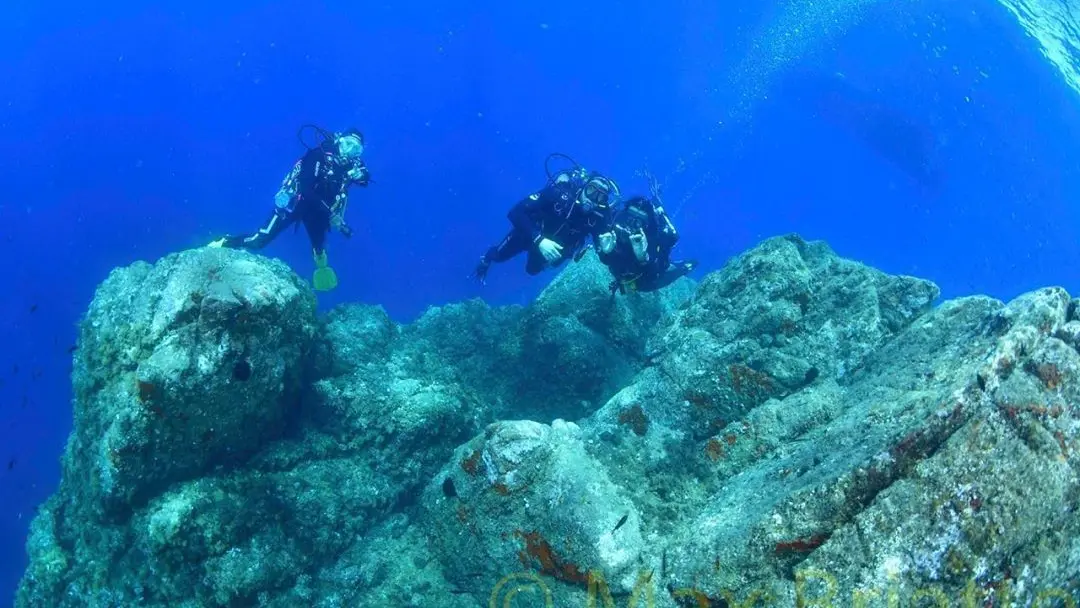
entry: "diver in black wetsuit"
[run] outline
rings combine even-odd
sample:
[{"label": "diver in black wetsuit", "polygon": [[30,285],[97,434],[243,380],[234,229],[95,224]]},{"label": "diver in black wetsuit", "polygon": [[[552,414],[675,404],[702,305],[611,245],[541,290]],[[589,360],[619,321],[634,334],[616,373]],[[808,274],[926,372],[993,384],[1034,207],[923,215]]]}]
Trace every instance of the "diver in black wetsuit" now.
[{"label": "diver in black wetsuit", "polygon": [[317,268],[313,277],[314,288],[318,290],[332,290],[337,284],[336,275],[328,265],[325,247],[326,235],[334,228],[348,238],[352,232],[343,219],[348,201],[348,189],[353,185],[368,186],[370,173],[361,157],[364,150],[364,139],[360,131],[353,128],[341,133],[331,133],[313,126],[323,138],[320,143],[306,152],[294,165],[285,178],[275,197],[276,207],[262,228],[248,235],[226,236],[209,243],[211,247],[225,247],[257,250],[266,246],[288,227],[299,221],[304,225],[310,239]]},{"label": "diver in black wetsuit", "polygon": [[518,202],[507,214],[513,227],[501,242],[487,250],[474,271],[474,277],[484,282],[491,264],[505,262],[523,252],[527,252],[526,273],[536,275],[546,269],[557,267],[570,258],[579,258],[587,239],[595,237],[610,224],[612,201],[618,194],[618,188],[614,181],[597,173],[588,172],[574,162],[574,168],[551,175],[545,187]]},{"label": "diver in black wetsuit", "polygon": [[610,290],[625,293],[627,289],[642,292],[654,291],[669,285],[676,280],[692,271],[697,265],[696,261],[670,261],[670,254],[679,237],[677,231],[664,211],[659,199],[642,196],[638,196],[627,200],[614,217],[610,229],[597,236],[597,252],[600,260],[607,266],[614,277]]}]

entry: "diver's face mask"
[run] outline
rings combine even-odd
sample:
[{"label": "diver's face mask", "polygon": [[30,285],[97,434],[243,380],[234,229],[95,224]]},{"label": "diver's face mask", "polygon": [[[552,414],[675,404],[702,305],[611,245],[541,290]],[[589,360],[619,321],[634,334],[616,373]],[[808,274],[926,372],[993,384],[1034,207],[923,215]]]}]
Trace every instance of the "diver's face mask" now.
[{"label": "diver's face mask", "polygon": [[579,198],[581,203],[590,211],[601,211],[609,209],[612,192],[612,187],[609,181],[601,179],[593,179],[586,183],[582,190]]},{"label": "diver's face mask", "polygon": [[645,211],[636,206],[628,206],[623,213],[621,213],[616,222],[615,228],[622,233],[627,236],[645,231],[648,221],[648,217]]},{"label": "diver's face mask", "polygon": [[359,137],[352,135],[347,135],[338,139],[338,146],[339,154],[345,159],[354,162],[359,160],[363,153],[364,147]]}]

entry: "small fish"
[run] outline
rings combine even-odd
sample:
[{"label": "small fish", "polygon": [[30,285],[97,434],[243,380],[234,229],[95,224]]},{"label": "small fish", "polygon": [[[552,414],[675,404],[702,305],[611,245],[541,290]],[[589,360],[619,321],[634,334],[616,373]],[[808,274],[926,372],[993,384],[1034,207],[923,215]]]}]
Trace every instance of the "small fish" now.
[{"label": "small fish", "polygon": [[67,350],[67,354],[71,354],[75,352],[79,346],[75,345],[71,345]]},{"label": "small fish", "polygon": [[8,463],[7,468],[8,471],[12,471],[17,463],[17,459],[15,458],[11,458]]},{"label": "small fish", "polygon": [[19,372],[19,368],[18,364],[13,364],[13,375],[17,375]]},{"label": "small fish", "polygon": [[44,373],[42,369],[40,368],[35,368],[32,372],[32,379],[35,380],[39,379],[43,374]]},{"label": "small fish", "polygon": [[612,534],[625,524],[629,516],[629,512],[621,517],[613,529]]},{"label": "small fish", "polygon": [[30,306],[29,312],[32,314],[35,313],[38,309],[38,304],[35,303]]}]

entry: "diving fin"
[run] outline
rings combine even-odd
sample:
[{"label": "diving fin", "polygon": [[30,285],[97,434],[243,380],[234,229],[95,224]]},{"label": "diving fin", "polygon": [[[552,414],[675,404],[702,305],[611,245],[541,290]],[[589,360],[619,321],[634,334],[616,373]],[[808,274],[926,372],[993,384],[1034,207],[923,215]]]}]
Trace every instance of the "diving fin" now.
[{"label": "diving fin", "polygon": [[328,291],[334,289],[337,285],[337,278],[335,273],[331,267],[323,267],[315,270],[313,277],[313,286],[316,291]]},{"label": "diving fin", "polygon": [[316,291],[328,291],[333,289],[337,286],[338,282],[335,272],[328,265],[326,252],[314,254],[315,262],[317,267],[313,275],[313,286]]}]

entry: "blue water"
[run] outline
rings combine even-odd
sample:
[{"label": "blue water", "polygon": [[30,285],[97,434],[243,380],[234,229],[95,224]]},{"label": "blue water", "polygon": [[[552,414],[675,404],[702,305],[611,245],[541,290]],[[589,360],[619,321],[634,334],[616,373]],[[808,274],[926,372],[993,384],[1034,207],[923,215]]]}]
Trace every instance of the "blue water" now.
[{"label": "blue water", "polygon": [[[520,259],[493,268],[483,289],[465,278],[482,252],[506,233],[508,206],[544,182],[544,156],[558,150],[618,179],[625,191],[641,191],[646,182],[635,174],[646,164],[662,178],[682,236],[678,253],[701,260],[698,277],[767,236],[790,232],[828,241],[839,253],[890,271],[936,280],[946,298],[981,293],[1007,299],[1039,286],[1060,285],[1079,293],[1080,176],[1076,158],[1080,100],[1007,11],[993,1],[849,2],[851,12],[823,19],[830,27],[790,28],[801,14],[785,2],[730,9],[724,3],[689,0],[516,3],[478,2],[463,6],[236,0],[226,3],[110,3],[8,7],[0,29],[0,177],[6,191],[0,202],[0,264],[5,288],[0,319],[0,606],[10,598],[25,565],[23,543],[34,508],[58,486],[59,460],[71,422],[69,362],[79,316],[111,268],[205,244],[223,232],[250,231],[265,219],[280,181],[302,149],[294,134],[302,123],[364,130],[374,184],[351,195],[352,240],[331,236],[329,255],[342,285],[319,299],[323,308],[349,300],[377,304],[405,323],[430,306],[480,296],[492,304],[527,303],[552,276],[527,277]],[[940,149],[945,186],[931,195],[856,138],[774,93],[795,68],[840,73],[930,130]],[[286,233],[266,251],[310,276],[310,252],[302,231]]]}]

